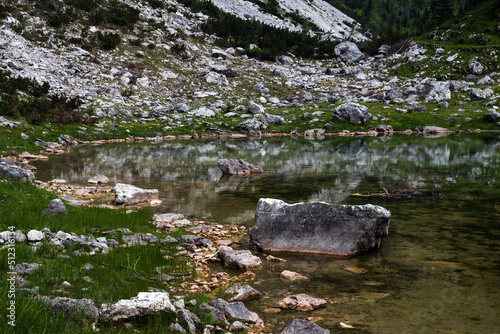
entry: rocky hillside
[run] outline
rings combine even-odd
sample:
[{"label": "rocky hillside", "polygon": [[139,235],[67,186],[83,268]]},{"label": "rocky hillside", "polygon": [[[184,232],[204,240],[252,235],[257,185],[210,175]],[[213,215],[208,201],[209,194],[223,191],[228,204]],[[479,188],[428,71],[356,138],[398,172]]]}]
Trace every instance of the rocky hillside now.
[{"label": "rocky hillside", "polygon": [[[80,99],[79,109],[87,121],[98,122],[100,126],[120,126],[133,123],[154,124],[161,134],[166,135],[176,131],[189,133],[210,127],[225,131],[274,129],[280,132],[303,131],[314,128],[323,128],[328,132],[350,129],[342,116],[332,117],[334,107],[346,102],[362,103],[368,106],[371,114],[360,123],[374,128],[380,124],[389,124],[399,130],[433,124],[415,124],[408,115],[413,111],[427,111],[425,121],[458,129],[468,122],[479,128],[494,128],[494,123],[483,122],[483,115],[496,111],[500,92],[498,86],[499,59],[496,45],[464,48],[443,42],[437,30],[432,39],[415,42],[408,41],[392,47],[383,46],[376,56],[366,55],[352,42],[317,44],[317,50],[326,46],[330,54],[308,59],[297,56],[301,43],[310,37],[277,30],[296,45],[272,62],[249,57],[248,53],[260,48],[256,44],[236,46],[237,38],[220,38],[204,29],[218,9],[197,1],[113,1],[100,4],[90,1],[69,0],[58,3],[47,0],[32,8],[22,1],[3,6],[0,30],[0,69],[5,76],[32,78],[41,85],[46,81],[50,86],[50,92]],[[26,93],[18,93],[19,105],[12,107],[21,114],[26,108]],[[278,3],[291,9],[296,2],[289,0]],[[499,36],[497,27],[490,35]],[[322,2],[313,2],[319,9]],[[222,7],[225,3],[214,1]]]}]

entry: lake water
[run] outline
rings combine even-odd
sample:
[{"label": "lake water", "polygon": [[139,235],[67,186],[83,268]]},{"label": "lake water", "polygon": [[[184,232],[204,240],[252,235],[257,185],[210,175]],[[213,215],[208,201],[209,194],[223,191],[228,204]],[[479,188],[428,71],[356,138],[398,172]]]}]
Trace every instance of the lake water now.
[{"label": "lake water", "polygon": [[[278,254],[288,262],[276,264],[264,261],[264,267],[250,283],[265,296],[261,299],[247,303],[247,307],[259,314],[275,333],[279,333],[293,318],[323,317],[317,324],[333,332],[368,333],[500,333],[500,134],[454,134],[439,138],[400,135],[389,138],[348,138],[344,137],[308,140],[303,138],[203,141],[169,141],[157,144],[141,143],[78,147],[68,153],[33,163],[38,169],[37,178],[44,181],[62,177],[70,183],[84,185],[87,179],[98,173],[107,175],[113,184],[121,182],[160,190],[161,206],[152,209],[158,212],[179,212],[188,217],[229,224],[252,226],[256,204],[260,197],[278,198],[291,203],[320,200],[335,204],[374,204],[383,206],[392,212],[389,234],[379,251],[349,259],[339,259],[322,256],[304,256]],[[279,300],[288,293],[304,293],[330,301],[327,308],[310,312],[283,311],[273,314],[264,309],[277,307]],[[264,168],[264,175],[248,177],[223,177],[216,163],[220,158],[241,158]],[[421,194],[413,198],[388,200],[356,195],[398,189],[418,189]],[[311,279],[301,282],[290,282],[279,279],[280,272],[285,269],[295,271]],[[338,328],[340,321],[356,327],[350,330]],[[214,265],[214,271],[226,269]]]}]

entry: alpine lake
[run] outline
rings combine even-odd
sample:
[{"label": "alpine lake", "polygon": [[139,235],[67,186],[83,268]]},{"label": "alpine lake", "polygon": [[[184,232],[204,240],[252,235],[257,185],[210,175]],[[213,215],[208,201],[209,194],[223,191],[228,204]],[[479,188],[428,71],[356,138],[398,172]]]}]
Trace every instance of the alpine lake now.
[{"label": "alpine lake", "polygon": [[[287,260],[284,264],[266,261],[267,254],[256,252],[263,259],[264,267],[249,284],[262,293],[264,297],[244,304],[251,310],[257,312],[273,333],[279,333],[294,318],[320,317],[318,325],[335,333],[500,333],[500,137],[498,133],[465,133],[431,138],[413,135],[398,135],[391,137],[328,137],[321,139],[289,138],[265,138],[250,140],[176,140],[157,143],[127,143],[77,147],[64,154],[51,156],[49,161],[35,161],[38,180],[66,179],[70,184],[85,185],[89,178],[97,174],[108,175],[111,185],[120,182],[159,190],[162,204],[149,209],[159,213],[183,213],[187,218],[252,227],[258,198],[278,198],[289,203],[323,201],[333,204],[376,204],[388,209],[392,215],[389,232],[380,250],[348,259],[342,259],[316,255],[272,254]],[[303,293],[329,301],[327,308],[307,312],[278,310],[278,303],[285,295]],[[265,174],[245,177],[224,177],[216,164],[220,158],[243,159],[264,169]],[[308,277],[305,281],[286,281],[279,277],[282,270],[291,270]],[[212,272],[225,271],[237,275],[242,274],[213,263]],[[353,329],[339,328],[340,321],[352,325]],[[240,247],[256,251],[248,242]]]}]

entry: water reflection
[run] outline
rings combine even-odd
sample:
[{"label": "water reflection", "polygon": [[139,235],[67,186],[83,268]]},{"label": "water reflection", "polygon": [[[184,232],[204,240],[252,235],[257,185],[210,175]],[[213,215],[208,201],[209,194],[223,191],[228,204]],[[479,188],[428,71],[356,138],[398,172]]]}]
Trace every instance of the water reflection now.
[{"label": "water reflection", "polygon": [[[397,136],[390,138],[328,138],[323,140],[289,139],[265,139],[249,141],[176,141],[153,144],[146,143],[80,147],[69,153],[36,163],[38,179],[46,181],[61,177],[71,183],[84,184],[88,178],[98,173],[108,175],[111,184],[122,182],[160,190],[163,206],[154,210],[165,212],[179,212],[192,217],[252,226],[257,199],[264,197],[278,198],[290,202],[321,200],[332,203],[362,204],[369,203],[385,206],[392,214],[389,235],[380,251],[352,259],[342,260],[319,256],[283,255],[289,262],[275,264],[264,261],[265,268],[251,284],[267,297],[247,304],[279,332],[292,317],[320,316],[325,319],[317,324],[337,333],[339,321],[348,321],[357,328],[352,333],[498,333],[500,326],[500,242],[500,195],[499,178],[500,136],[496,134],[464,134],[432,139],[413,136]],[[276,307],[278,302],[286,293],[305,293],[331,301],[326,309],[303,313],[284,311],[276,315],[263,312],[265,308]],[[248,177],[223,177],[216,164],[219,158],[241,158],[265,168],[264,175]],[[423,195],[413,199],[391,201],[350,195],[358,193],[379,191],[389,189],[420,189]],[[283,269],[296,271],[311,278],[306,282],[284,282],[278,276]],[[345,268],[359,268],[365,273],[355,274]]]}]

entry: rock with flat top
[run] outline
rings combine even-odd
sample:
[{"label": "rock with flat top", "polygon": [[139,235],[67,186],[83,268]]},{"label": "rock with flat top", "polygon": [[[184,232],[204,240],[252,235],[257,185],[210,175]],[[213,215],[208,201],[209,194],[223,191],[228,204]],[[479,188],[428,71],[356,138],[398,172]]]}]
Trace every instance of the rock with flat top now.
[{"label": "rock with flat top", "polygon": [[290,325],[281,332],[281,334],[330,334],[330,330],[322,328],[314,323],[312,323],[306,320],[294,318]]},{"label": "rock with flat top", "polygon": [[132,318],[141,317],[159,312],[166,312],[175,313],[176,311],[169,298],[169,294],[165,292],[140,292],[137,296],[129,299],[122,299],[101,312],[100,318],[104,321],[125,321]]},{"label": "rock with flat top", "polygon": [[255,289],[248,285],[245,285],[240,287],[236,285],[232,286],[226,290],[226,293],[232,294],[234,296],[227,300],[230,302],[239,301],[243,302],[259,298],[261,295],[261,293]]},{"label": "rock with flat top", "polygon": [[115,195],[115,204],[120,204],[131,205],[158,199],[159,193],[157,189],[142,189],[132,185],[127,184],[117,183],[112,191]]},{"label": "rock with flat top", "polygon": [[249,228],[249,235],[253,243],[260,249],[266,251],[289,252],[326,254],[343,257],[348,257],[380,248],[384,239],[387,236],[391,213],[382,207],[369,204],[363,205],[333,205],[323,202],[316,202],[288,204],[281,200],[265,198],[258,201],[253,228]]},{"label": "rock with flat top", "polygon": [[109,182],[109,178],[106,176],[102,174],[97,174],[99,175],[96,175],[87,180],[88,183],[93,184],[100,184],[107,183]]},{"label": "rock with flat top", "polygon": [[259,257],[252,255],[251,251],[245,250],[234,250],[230,247],[226,246],[219,246],[219,255],[223,262],[226,267],[244,270],[258,269],[262,269],[262,262]]},{"label": "rock with flat top", "polygon": [[242,302],[235,302],[229,303],[221,299],[210,301],[209,305],[223,312],[227,320],[233,321],[234,320],[238,320],[247,322],[255,324],[262,324],[263,322],[260,318],[257,313],[248,310]]},{"label": "rock with flat top", "polygon": [[293,281],[298,280],[307,280],[307,277],[301,275],[297,273],[292,271],[284,270],[280,275],[281,278]]},{"label": "rock with flat top", "polygon": [[327,302],[325,300],[311,297],[306,294],[298,294],[296,295],[291,295],[286,297],[280,301],[280,307],[287,309],[294,309],[300,311],[309,311],[324,307],[326,307]]}]

